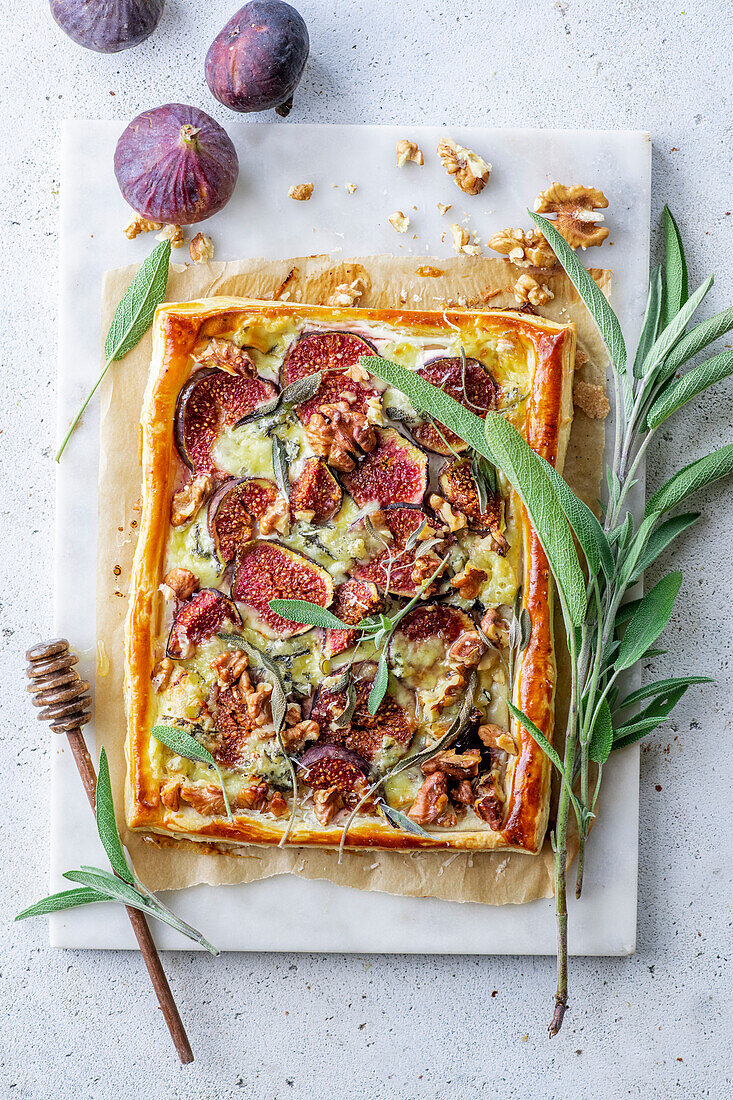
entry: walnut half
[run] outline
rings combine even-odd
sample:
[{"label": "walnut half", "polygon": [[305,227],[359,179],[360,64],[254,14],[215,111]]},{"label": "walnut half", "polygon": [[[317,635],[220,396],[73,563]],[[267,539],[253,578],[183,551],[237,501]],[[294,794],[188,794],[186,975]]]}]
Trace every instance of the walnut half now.
[{"label": "walnut half", "polygon": [[556,214],[555,226],[570,246],[574,249],[580,247],[584,250],[588,247],[600,245],[609,235],[609,229],[598,224],[603,220],[603,215],[598,210],[608,208],[609,202],[600,189],[581,186],[567,186],[555,182],[537,197],[534,207],[535,211],[542,214]]},{"label": "walnut half", "polygon": [[453,176],[457,186],[467,194],[476,195],[482,191],[489,179],[492,166],[471,150],[460,146],[450,138],[442,138],[438,145],[437,153],[446,171]]}]

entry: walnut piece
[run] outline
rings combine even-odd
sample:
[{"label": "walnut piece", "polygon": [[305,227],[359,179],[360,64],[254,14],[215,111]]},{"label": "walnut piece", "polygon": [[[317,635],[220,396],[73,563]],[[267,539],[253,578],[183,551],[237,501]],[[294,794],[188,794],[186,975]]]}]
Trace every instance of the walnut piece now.
[{"label": "walnut piece", "polygon": [[525,272],[518,277],[513,289],[515,300],[521,304],[529,302],[533,305],[540,306],[545,304],[555,296],[546,284],[540,284],[529,274]]},{"label": "walnut piece", "polygon": [[599,225],[604,219],[599,210],[607,208],[609,203],[603,192],[598,189],[581,186],[567,186],[555,182],[537,197],[534,206],[535,211],[543,214],[552,213],[556,215],[554,224],[571,248],[586,248],[600,245],[609,235],[609,229]]},{"label": "walnut piece", "polygon": [[275,531],[286,536],[290,529],[288,501],[279,496],[272,504],[268,506],[259,521],[261,535],[268,535]]},{"label": "walnut piece", "polygon": [[491,170],[491,165],[469,149],[460,146],[449,138],[442,138],[438,145],[437,153],[446,171],[453,176],[456,183],[466,194],[476,195],[482,191],[489,179]]},{"label": "walnut piece", "polygon": [[448,528],[449,532],[453,532],[464,529],[468,526],[468,521],[466,515],[460,511],[452,507],[450,503],[441,496],[437,494],[431,494],[429,500],[430,506],[439,518]]},{"label": "walnut piece", "polygon": [[216,674],[217,686],[227,688],[238,682],[248,668],[249,660],[245,652],[238,650],[233,650],[219,655],[210,662],[210,667]]},{"label": "walnut piece", "polygon": [[165,807],[174,811],[178,811],[180,804],[180,790],[182,782],[180,777],[171,777],[160,787],[160,797],[161,801]]},{"label": "walnut piece", "polygon": [[342,400],[334,404],[325,404],[312,414],[306,427],[306,435],[316,453],[325,457],[326,461],[332,468],[348,473],[355,468],[356,458],[375,449],[377,445],[377,436],[373,428],[362,415],[351,410],[346,402]]},{"label": "walnut piece", "polygon": [[477,735],[483,744],[488,748],[496,748],[513,755],[517,755],[517,748],[514,740],[508,732],[501,727],[493,724],[486,724],[478,726]]},{"label": "walnut piece", "polygon": [[211,260],[214,254],[214,248],[212,239],[200,232],[193,237],[189,244],[189,251],[191,259],[194,263],[199,263]]},{"label": "walnut piece", "polygon": [[135,239],[139,234],[153,231],[157,231],[163,228],[163,223],[150,220],[137,213],[135,213],[130,223],[125,227],[124,232],[127,238],[131,240]]},{"label": "walnut piece", "polygon": [[486,646],[476,631],[465,631],[454,641],[448,650],[447,657],[450,667],[463,668],[471,668],[477,665],[486,650]]},{"label": "walnut piece", "polygon": [[345,188],[347,193],[351,194],[355,193],[357,189],[357,185],[353,182],[345,183]]},{"label": "walnut piece", "polygon": [[470,749],[464,753],[460,753],[450,750],[440,752],[423,763],[421,769],[425,775],[430,775],[437,771],[441,771],[452,778],[459,779],[473,778],[477,776],[481,759],[481,749]]},{"label": "walnut piece", "polygon": [[438,201],[437,206],[440,215],[443,216],[451,209],[453,204],[446,204]]},{"label": "walnut piece", "polygon": [[506,256],[517,266],[524,267],[552,268],[557,264],[557,258],[542,234],[535,230],[527,232],[521,229],[506,228],[493,235],[487,242],[488,247]]},{"label": "walnut piece", "polygon": [[605,419],[610,410],[610,405],[603,387],[580,380],[575,380],[573,388],[573,404],[579,408],[591,419]]},{"label": "walnut piece", "polygon": [[506,620],[502,617],[497,609],[493,608],[488,610],[484,615],[480,625],[483,632],[491,643],[501,648],[506,648],[509,644],[509,628]]},{"label": "walnut piece", "polygon": [[397,233],[405,233],[409,227],[410,223],[410,218],[401,211],[396,211],[389,216],[388,220]]},{"label": "walnut piece", "polygon": [[212,486],[211,478],[202,474],[193,479],[173,496],[171,503],[171,525],[175,527],[182,526],[189,522],[200,508],[206,496],[210,493]]},{"label": "walnut piece", "polygon": [[288,197],[297,201],[309,201],[314,191],[314,184],[311,182],[291,186],[288,192]]},{"label": "walnut piece", "polygon": [[403,139],[398,142],[396,147],[397,163],[397,167],[402,167],[408,160],[422,166],[424,163],[423,153],[415,143],[407,139]]},{"label": "walnut piece", "polygon": [[492,831],[497,831],[501,828],[503,817],[503,808],[496,777],[493,773],[486,773],[480,777],[475,789],[474,811],[480,818],[488,823]]},{"label": "walnut piece", "polygon": [[167,224],[155,238],[159,241],[170,241],[172,249],[182,247],[185,242],[183,231],[181,226],[173,224]]},{"label": "walnut piece", "polygon": [[361,278],[357,277],[354,281],[349,284],[340,284],[335,287],[333,292],[326,304],[329,305],[343,307],[353,307],[361,298],[365,292],[366,286]]},{"label": "walnut piece", "polygon": [[407,816],[420,825],[436,822],[449,807],[449,801],[447,791],[447,778],[445,773],[441,771],[436,771],[428,776],[420,788]]},{"label": "walnut piece", "polygon": [[313,720],[303,720],[289,727],[285,727],[281,732],[281,737],[286,751],[291,752],[300,752],[304,747],[307,741],[319,740],[320,728],[317,722]]},{"label": "walnut piece", "polygon": [[456,588],[461,598],[468,600],[473,600],[477,598],[482,586],[489,576],[485,571],[472,566],[466,566],[463,570],[454,576],[451,581],[451,585]]},{"label": "walnut piece", "polygon": [[336,785],[331,787],[314,790],[313,794],[314,814],[321,825],[328,825],[342,808],[344,804],[340,793]]},{"label": "walnut piece", "polygon": [[420,587],[433,577],[433,583],[427,585],[420,598],[426,599],[436,591],[439,581],[439,577],[447,567],[447,560],[441,564],[440,560],[434,553],[428,552],[416,560],[411,572],[411,580],[416,587]]},{"label": "walnut piece", "polygon": [[201,365],[218,368],[232,375],[240,375],[254,378],[257,374],[257,367],[249,354],[231,341],[218,338],[212,338],[204,349],[193,353],[194,360]]},{"label": "walnut piece", "polygon": [[200,586],[199,578],[189,570],[184,568],[174,568],[165,575],[161,588],[164,587],[169,590],[171,598],[175,598],[179,600],[187,600]]},{"label": "walnut piece", "polygon": [[174,663],[170,658],[164,657],[154,666],[151,681],[156,693],[161,693],[166,689],[170,682],[171,677],[175,667]]}]

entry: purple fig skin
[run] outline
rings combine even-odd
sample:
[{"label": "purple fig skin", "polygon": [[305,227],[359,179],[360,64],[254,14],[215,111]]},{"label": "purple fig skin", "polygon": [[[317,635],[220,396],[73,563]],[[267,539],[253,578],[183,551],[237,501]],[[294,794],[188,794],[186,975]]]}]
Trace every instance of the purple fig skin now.
[{"label": "purple fig skin", "polygon": [[197,108],[181,104],[167,104],[140,114],[129,123],[118,141],[114,157],[114,171],[121,192],[132,208],[147,219],[180,225],[188,225],[207,219],[222,209],[231,197],[238,177],[239,165],[235,148],[224,129],[206,113]]},{"label": "purple fig skin", "polygon": [[138,45],[151,35],[159,23],[164,7],[164,0],[50,0],[51,14],[58,25],[74,42],[88,49],[102,53],[115,53]]},{"label": "purple fig skin", "polygon": [[244,113],[264,111],[273,108],[284,118],[292,107],[292,96],[301,78],[309,53],[309,38],[306,24],[295,8],[281,0],[251,0],[234,15],[217,36],[208,50],[205,63],[206,80],[214,97],[231,110]]}]

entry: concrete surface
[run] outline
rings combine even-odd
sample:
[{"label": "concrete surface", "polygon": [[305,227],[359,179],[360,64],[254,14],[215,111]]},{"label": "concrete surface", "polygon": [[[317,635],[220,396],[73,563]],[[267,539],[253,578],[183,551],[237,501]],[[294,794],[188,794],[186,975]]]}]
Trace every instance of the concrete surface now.
[{"label": "concrete surface", "polygon": [[[198,103],[225,121],[202,82],[202,62],[209,41],[236,6],[217,0],[206,6],[170,1],[157,35],[134,51],[108,57],[87,53],[63,38],[42,4],[1,14],[0,75],[5,110],[2,167],[4,306],[1,431],[3,547],[1,562],[3,709],[0,738],[6,789],[0,807],[4,854],[2,921],[0,1088],[2,1097],[252,1097],[304,1100],[341,1095],[375,1098],[470,1097],[723,1097],[731,1095],[729,892],[731,485],[716,484],[696,499],[705,517],[672,555],[686,582],[667,637],[668,655],[656,660],[648,674],[710,673],[718,685],[690,691],[667,730],[651,737],[642,758],[639,950],[632,959],[574,961],[571,979],[571,1010],[561,1036],[551,1043],[544,1034],[553,984],[552,960],[241,955],[215,960],[180,952],[165,962],[198,1058],[192,1067],[179,1067],[136,955],[51,951],[42,921],[12,926],[12,915],[47,888],[48,756],[21,689],[24,648],[50,630],[54,404],[58,125],[63,116],[128,118],[141,109],[174,99]],[[731,304],[731,12],[726,0],[700,0],[686,9],[670,0],[464,3],[404,0],[391,4],[310,0],[299,5],[311,29],[312,55],[292,117],[300,120],[647,128],[654,142],[654,225],[666,200],[677,214],[687,246],[693,285],[711,270],[719,275],[705,312]],[[650,452],[649,479],[652,489],[681,465],[731,439],[732,387],[723,385],[673,421]]]}]

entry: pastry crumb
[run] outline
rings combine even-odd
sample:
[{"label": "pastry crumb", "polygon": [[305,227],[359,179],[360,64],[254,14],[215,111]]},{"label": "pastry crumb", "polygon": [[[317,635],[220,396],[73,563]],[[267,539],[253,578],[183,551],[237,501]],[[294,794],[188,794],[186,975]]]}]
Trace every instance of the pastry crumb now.
[{"label": "pastry crumb", "polygon": [[357,186],[354,182],[349,182],[345,184],[346,191],[350,194],[354,194],[357,190]]},{"label": "pastry crumb", "polygon": [[610,411],[610,405],[603,387],[582,381],[576,380],[573,387],[573,402],[576,407],[581,409],[590,419],[605,419]]},{"label": "pastry crumb", "polygon": [[333,294],[329,298],[326,304],[339,307],[351,307],[357,304],[365,292],[366,286],[361,278],[357,277],[354,281],[349,284],[340,284],[334,288]]},{"label": "pastry crumb", "polygon": [[437,204],[437,208],[441,216],[443,216],[451,209],[453,204],[449,204],[438,202]]},{"label": "pastry crumb", "polygon": [[410,218],[401,211],[396,211],[389,216],[388,220],[397,233],[405,233],[409,227],[410,223]]}]

